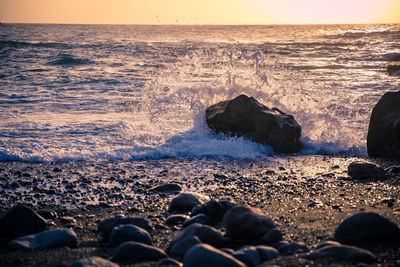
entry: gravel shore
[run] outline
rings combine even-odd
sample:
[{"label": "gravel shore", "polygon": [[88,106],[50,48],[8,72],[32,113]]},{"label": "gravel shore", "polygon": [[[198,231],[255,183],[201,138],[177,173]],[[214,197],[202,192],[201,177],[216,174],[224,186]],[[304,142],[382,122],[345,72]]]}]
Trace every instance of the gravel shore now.
[{"label": "gravel shore", "polygon": [[[78,236],[79,244],[77,248],[59,248],[30,251],[8,249],[6,240],[2,240],[0,250],[0,266],[68,266],[76,260],[91,256],[108,257],[113,249],[102,239],[102,235],[97,228],[98,223],[104,219],[119,215],[144,217],[152,221],[154,227],[153,246],[166,250],[172,235],[181,228],[174,226],[168,226],[164,224],[165,219],[172,213],[167,210],[175,193],[162,193],[150,190],[154,186],[172,182],[180,185],[184,191],[197,192],[207,195],[212,199],[228,198],[237,204],[259,208],[274,221],[280,231],[284,234],[283,239],[288,241],[301,242],[311,249],[323,241],[332,240],[335,229],[346,218],[360,211],[374,211],[400,226],[400,174],[390,174],[384,179],[354,180],[347,175],[347,167],[353,161],[372,162],[385,168],[395,165],[400,165],[400,161],[378,160],[349,157],[319,156],[276,156],[260,159],[173,158],[169,159],[117,162],[79,162],[55,163],[0,162],[0,210],[4,211],[16,204],[24,204],[46,217],[53,226],[72,228]],[[392,244],[383,244],[379,246],[364,247],[374,252],[378,260],[372,265],[389,266],[400,266],[400,248]],[[325,266],[330,264],[349,265],[353,263],[328,260],[308,260],[296,255],[291,256],[280,256],[261,265],[302,266],[300,265]],[[143,263],[139,266],[151,266],[155,264]]]}]

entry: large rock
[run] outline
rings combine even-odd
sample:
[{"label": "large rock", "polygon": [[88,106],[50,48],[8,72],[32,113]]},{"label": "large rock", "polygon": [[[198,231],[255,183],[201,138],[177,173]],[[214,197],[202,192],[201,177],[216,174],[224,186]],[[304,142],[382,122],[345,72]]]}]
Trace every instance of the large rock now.
[{"label": "large rock", "polygon": [[169,210],[172,211],[188,211],[192,210],[195,206],[202,204],[208,200],[209,200],[209,197],[198,193],[190,192],[184,192],[186,193],[181,193],[172,199]]},{"label": "large rock", "polygon": [[324,258],[329,258],[337,260],[344,260],[356,262],[372,262],[376,261],[376,257],[374,254],[367,250],[352,246],[344,245],[338,244],[340,245],[330,245],[324,246],[315,250],[304,256],[305,258],[314,260]]},{"label": "large rock", "polygon": [[170,249],[171,248],[173,247],[175,243],[179,242],[179,241],[191,236],[195,236],[199,238],[201,242],[209,244],[215,247],[222,247],[224,243],[224,237],[223,237],[221,232],[214,228],[210,226],[205,225],[201,225],[197,223],[194,223],[187,227],[172,238],[170,245]]},{"label": "large rock", "polygon": [[120,225],[131,224],[139,227],[145,230],[150,234],[152,234],[152,227],[151,223],[148,219],[141,217],[112,217],[114,218],[109,218],[104,220],[99,223],[98,228],[102,233],[105,240],[108,240],[112,231],[114,227]]},{"label": "large rock", "polygon": [[233,99],[220,102],[207,108],[205,117],[208,126],[216,132],[220,132],[234,136],[242,136],[250,139],[256,142],[266,145],[271,146],[275,152],[289,153],[298,152],[301,147],[300,139],[301,133],[301,127],[295,120],[293,116],[285,113],[276,108],[271,109],[263,105],[253,98],[245,95],[241,95]]},{"label": "large rock", "polygon": [[10,248],[33,249],[41,249],[57,247],[76,247],[78,240],[76,235],[74,231],[70,229],[52,229],[50,230],[44,231],[40,233],[35,235],[31,235],[20,237],[10,242],[9,246]]},{"label": "large rock", "polygon": [[143,229],[139,227],[134,225],[127,224],[125,225],[121,225],[114,227],[110,235],[110,242],[111,246],[115,246],[119,245],[124,242],[129,241],[133,241],[140,242],[145,244],[152,245],[152,241],[151,237],[149,233]]},{"label": "large rock", "polygon": [[338,242],[346,244],[359,244],[365,242],[388,241],[400,242],[400,230],[398,226],[394,223],[390,221],[378,214],[371,212],[360,212],[344,220],[338,227],[335,232],[334,237]]},{"label": "large rock", "polygon": [[8,238],[13,239],[17,237],[29,235],[38,233],[46,230],[47,222],[44,218],[39,215],[34,211],[27,207],[22,205],[18,205],[11,208],[5,212],[0,216],[0,235]]},{"label": "large rock", "polygon": [[400,158],[400,91],[396,92],[389,92],[385,93],[375,106],[373,109],[370,120],[367,139],[367,150],[370,157]]},{"label": "large rock", "polygon": [[184,267],[246,267],[246,265],[232,256],[226,253],[211,246],[204,244],[199,244],[190,249],[186,254],[184,258],[183,263]]},{"label": "large rock", "polygon": [[348,175],[354,179],[370,179],[368,178],[376,179],[380,179],[385,177],[385,172],[383,168],[371,163],[356,162],[352,162],[348,167]]},{"label": "large rock", "polygon": [[254,208],[239,206],[229,209],[224,216],[223,220],[227,233],[234,238],[244,240],[255,240],[260,239],[272,229],[276,227],[272,220],[267,217],[261,210]]},{"label": "large rock", "polygon": [[114,262],[124,262],[132,264],[143,262],[159,261],[161,259],[168,257],[162,250],[155,247],[151,246],[145,244],[132,241],[130,241],[121,244],[112,254],[108,259]]}]

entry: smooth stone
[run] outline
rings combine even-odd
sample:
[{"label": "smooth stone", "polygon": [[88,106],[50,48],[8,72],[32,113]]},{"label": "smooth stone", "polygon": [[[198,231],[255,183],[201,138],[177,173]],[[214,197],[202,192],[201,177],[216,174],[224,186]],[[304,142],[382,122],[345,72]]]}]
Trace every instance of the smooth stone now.
[{"label": "smooth stone", "polygon": [[341,243],[354,245],[366,242],[385,241],[389,241],[400,242],[400,230],[398,226],[394,223],[390,221],[382,216],[376,213],[370,212],[360,212],[349,217],[344,220],[338,227],[335,232],[334,237],[335,240]]},{"label": "smooth stone", "polygon": [[222,220],[223,216],[228,209],[222,205],[219,201],[214,200],[210,200],[210,201],[202,205],[198,205],[194,207],[191,213],[191,217],[200,214],[205,214],[214,221],[216,222],[220,222]]},{"label": "smooth stone", "polygon": [[257,250],[260,256],[261,262],[263,262],[271,260],[279,256],[279,251],[276,249],[270,246],[264,246],[260,245],[255,247]]},{"label": "smooth stone", "polygon": [[353,162],[348,166],[348,175],[354,179],[370,179],[368,178],[376,179],[380,179],[385,177],[385,173],[384,169],[371,163]]},{"label": "smooth stone", "polygon": [[180,214],[174,214],[169,216],[164,223],[165,224],[169,226],[172,226],[181,224],[187,220],[188,218],[189,220],[189,216]]},{"label": "smooth stone", "polygon": [[186,267],[246,267],[246,265],[232,256],[226,253],[222,252],[222,251],[211,246],[206,244],[199,244],[190,249],[186,254],[183,260],[183,266]]},{"label": "smooth stone", "polygon": [[114,218],[109,218],[104,220],[99,223],[98,228],[102,233],[105,240],[108,240],[113,229],[116,225],[131,224],[137,226],[145,230],[150,234],[152,234],[152,228],[151,223],[149,220],[142,217],[112,217]]},{"label": "smooth stone", "polygon": [[165,192],[171,192],[182,191],[182,187],[178,184],[172,183],[168,183],[164,184],[151,188],[150,191]]},{"label": "smooth stone", "polygon": [[246,240],[255,240],[261,238],[272,229],[276,227],[272,220],[265,215],[261,210],[254,208],[240,206],[236,206],[228,210],[224,216],[223,221],[225,227],[228,234],[237,239]]},{"label": "smooth stone", "polygon": [[204,224],[208,225],[212,225],[213,223],[212,219],[208,216],[204,214],[199,214],[195,216],[186,221],[182,224],[182,227],[186,227],[194,223]]},{"label": "smooth stone", "polygon": [[145,230],[137,226],[128,224],[123,225],[115,226],[110,235],[110,242],[111,246],[117,246],[124,242],[129,241],[134,241],[150,245],[152,245],[152,240],[150,234]]},{"label": "smooth stone", "polygon": [[329,240],[330,241],[326,241],[321,243],[315,248],[316,250],[322,248],[326,246],[331,246],[335,245],[337,246],[342,245],[338,242]]},{"label": "smooth stone", "polygon": [[[378,157],[400,159],[400,91],[395,92],[389,92],[385,93],[374,107],[371,114],[367,137],[367,150],[369,157]],[[400,66],[397,66],[397,74],[400,75]]]},{"label": "smooth stone", "polygon": [[186,192],[185,193],[181,193],[172,199],[169,209],[171,211],[190,211],[197,205],[199,205],[203,203],[209,199],[208,196],[203,195],[198,193]]},{"label": "smooth stone", "polygon": [[231,255],[240,261],[244,263],[249,267],[253,267],[258,265],[262,262],[258,251],[255,247],[251,246],[248,246],[244,247],[239,250],[236,251]]},{"label": "smooth stone", "polygon": [[132,264],[137,263],[151,261],[159,261],[160,259],[167,258],[167,254],[160,249],[152,246],[137,242],[129,241],[130,242],[125,242],[120,245],[116,249],[108,259],[114,262],[124,262]]},{"label": "smooth stone", "polygon": [[91,257],[83,259],[78,260],[71,264],[70,267],[118,267],[119,265],[110,261],[100,257],[94,256],[95,257]]},{"label": "smooth stone", "polygon": [[166,258],[159,260],[157,263],[157,265],[166,266],[171,266],[180,267],[184,265],[180,262],[172,258]]},{"label": "smooth stone", "polygon": [[41,216],[31,209],[25,206],[21,205],[16,205],[6,211],[0,215],[0,236],[3,236],[12,239],[22,236],[30,235],[42,232],[47,229],[47,221]]},{"label": "smooth stone", "polygon": [[244,95],[240,95],[233,99],[220,102],[211,106],[206,109],[205,119],[208,126],[217,133],[222,133],[233,136],[243,136],[261,144],[271,146],[274,152],[285,153],[295,153],[299,151],[301,147],[300,139],[301,133],[301,127],[296,121],[293,116],[285,113],[276,108],[269,108],[258,102],[255,98]]},{"label": "smooth stone", "polygon": [[313,259],[328,258],[332,258],[338,260],[345,260],[359,262],[372,262],[376,261],[376,256],[367,250],[352,246],[344,245],[328,245],[315,250],[308,254],[304,256],[305,258],[315,260]]},{"label": "smooth stone", "polygon": [[262,238],[262,242],[265,244],[270,245],[283,240],[282,232],[275,228],[273,228],[265,234]]},{"label": "smooth stone", "polygon": [[304,244],[300,243],[292,242],[294,243],[284,244],[276,248],[282,254],[293,254],[304,253],[309,252],[309,249]]},{"label": "smooth stone", "polygon": [[214,228],[210,226],[205,225],[201,225],[197,223],[194,223],[187,227],[172,238],[170,245],[171,248],[176,242],[177,242],[185,238],[192,236],[197,236],[201,241],[203,243],[209,244],[213,246],[218,248],[223,246],[224,242],[224,238],[221,232]]},{"label": "smooth stone", "polygon": [[202,243],[200,239],[196,236],[189,236],[187,237],[182,239],[173,244],[169,250],[169,254],[175,257],[183,257],[189,249],[198,244],[200,244]]},{"label": "smooth stone", "polygon": [[73,230],[69,229],[63,229],[60,228],[56,229],[47,230],[37,234],[20,237],[11,241],[9,245],[10,248],[33,249],[40,249],[58,247],[76,247],[78,242],[77,236]]}]

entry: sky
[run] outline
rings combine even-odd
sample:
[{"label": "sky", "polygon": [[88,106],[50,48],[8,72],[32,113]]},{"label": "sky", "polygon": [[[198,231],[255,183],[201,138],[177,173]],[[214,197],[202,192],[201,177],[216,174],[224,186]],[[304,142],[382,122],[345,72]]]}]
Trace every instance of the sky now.
[{"label": "sky", "polygon": [[84,24],[224,24],[337,24],[360,23],[400,23],[400,0],[0,0],[0,22],[13,23],[61,23]]}]

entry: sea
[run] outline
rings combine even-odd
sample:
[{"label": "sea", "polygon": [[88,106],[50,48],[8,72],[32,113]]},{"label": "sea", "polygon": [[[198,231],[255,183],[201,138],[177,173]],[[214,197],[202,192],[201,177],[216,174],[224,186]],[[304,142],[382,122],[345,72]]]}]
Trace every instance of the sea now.
[{"label": "sea", "polygon": [[243,94],[254,97],[268,107],[276,107],[293,116],[302,127],[302,148],[298,155],[326,155],[366,157],[366,139],[370,114],[375,104],[385,92],[399,90],[400,76],[388,76],[387,69],[393,58],[400,55],[400,24],[334,25],[248,25],[244,26],[170,25],[70,25],[44,24],[0,24],[0,161],[53,162],[88,161],[121,161],[187,157],[233,158],[237,159],[258,158],[264,159],[273,155],[272,149],[243,138],[213,133],[207,126],[204,118],[205,110],[209,105]]}]

